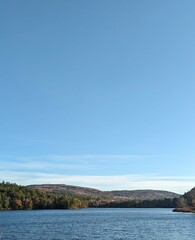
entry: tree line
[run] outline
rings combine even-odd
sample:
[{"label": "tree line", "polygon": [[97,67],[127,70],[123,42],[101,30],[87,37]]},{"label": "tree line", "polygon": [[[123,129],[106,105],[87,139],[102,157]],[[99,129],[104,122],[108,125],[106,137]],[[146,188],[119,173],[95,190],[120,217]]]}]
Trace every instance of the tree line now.
[{"label": "tree line", "polygon": [[44,193],[39,191],[35,189],[29,188],[24,186],[20,186],[6,182],[2,182],[1,184],[0,182],[0,210],[18,210],[45,209],[72,209],[83,208],[88,206],[88,201],[85,199],[75,196],[68,195],[64,194],[54,194]]},{"label": "tree line", "polygon": [[166,199],[168,198],[157,200],[134,200],[122,201],[106,200],[102,200],[98,198],[86,198],[74,195],[59,193],[50,193],[42,192],[34,188],[27,187],[9,183],[10,182],[2,182],[0,185],[0,210],[21,210],[44,209],[77,209],[90,207],[95,208],[175,208],[177,205],[177,199]]},{"label": "tree line", "polygon": [[163,199],[145,200],[135,200],[119,201],[115,201],[104,203],[100,203],[98,207],[105,208],[175,208],[177,205],[177,198],[171,199],[165,198]]}]

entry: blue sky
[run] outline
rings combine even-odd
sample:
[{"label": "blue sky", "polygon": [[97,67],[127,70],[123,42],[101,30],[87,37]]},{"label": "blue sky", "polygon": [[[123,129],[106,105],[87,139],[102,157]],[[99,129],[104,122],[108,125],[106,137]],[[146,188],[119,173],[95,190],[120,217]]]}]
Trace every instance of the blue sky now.
[{"label": "blue sky", "polygon": [[92,1],[86,0],[46,1],[2,0],[0,4],[0,145],[0,180],[15,182],[24,185],[36,183],[62,183],[93,187],[101,189],[163,189],[182,193],[195,186],[195,126],[195,93],[195,17],[194,13],[195,2],[190,0],[185,2],[180,0],[162,1],[108,0]]}]

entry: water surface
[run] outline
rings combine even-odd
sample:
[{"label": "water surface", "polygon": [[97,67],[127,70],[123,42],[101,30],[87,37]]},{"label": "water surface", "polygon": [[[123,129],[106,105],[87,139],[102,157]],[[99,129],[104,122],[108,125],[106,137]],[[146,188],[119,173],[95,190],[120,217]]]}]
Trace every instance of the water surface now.
[{"label": "water surface", "polygon": [[195,214],[173,213],[171,209],[84,209],[80,210],[47,210],[25,211],[0,211],[0,236],[2,233],[2,240],[77,240],[92,240],[96,239],[107,240],[109,239],[116,240],[122,239],[135,240],[195,240],[195,231],[194,227],[195,221]]}]

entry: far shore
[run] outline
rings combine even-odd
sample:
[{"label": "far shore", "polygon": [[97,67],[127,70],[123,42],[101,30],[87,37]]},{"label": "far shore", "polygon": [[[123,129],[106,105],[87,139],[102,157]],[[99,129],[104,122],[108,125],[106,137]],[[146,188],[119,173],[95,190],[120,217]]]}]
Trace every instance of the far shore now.
[{"label": "far shore", "polygon": [[177,208],[173,210],[173,212],[177,212],[188,213],[195,213],[195,209],[187,207],[182,207],[184,208]]}]

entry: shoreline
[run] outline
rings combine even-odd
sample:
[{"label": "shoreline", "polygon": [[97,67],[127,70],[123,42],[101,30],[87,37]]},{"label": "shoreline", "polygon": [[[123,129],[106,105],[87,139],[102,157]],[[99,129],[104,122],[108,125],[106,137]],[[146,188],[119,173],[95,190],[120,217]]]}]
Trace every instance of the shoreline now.
[{"label": "shoreline", "polygon": [[177,208],[173,209],[173,212],[177,212],[188,213],[195,213],[195,209],[189,207],[185,207],[183,208]]}]

